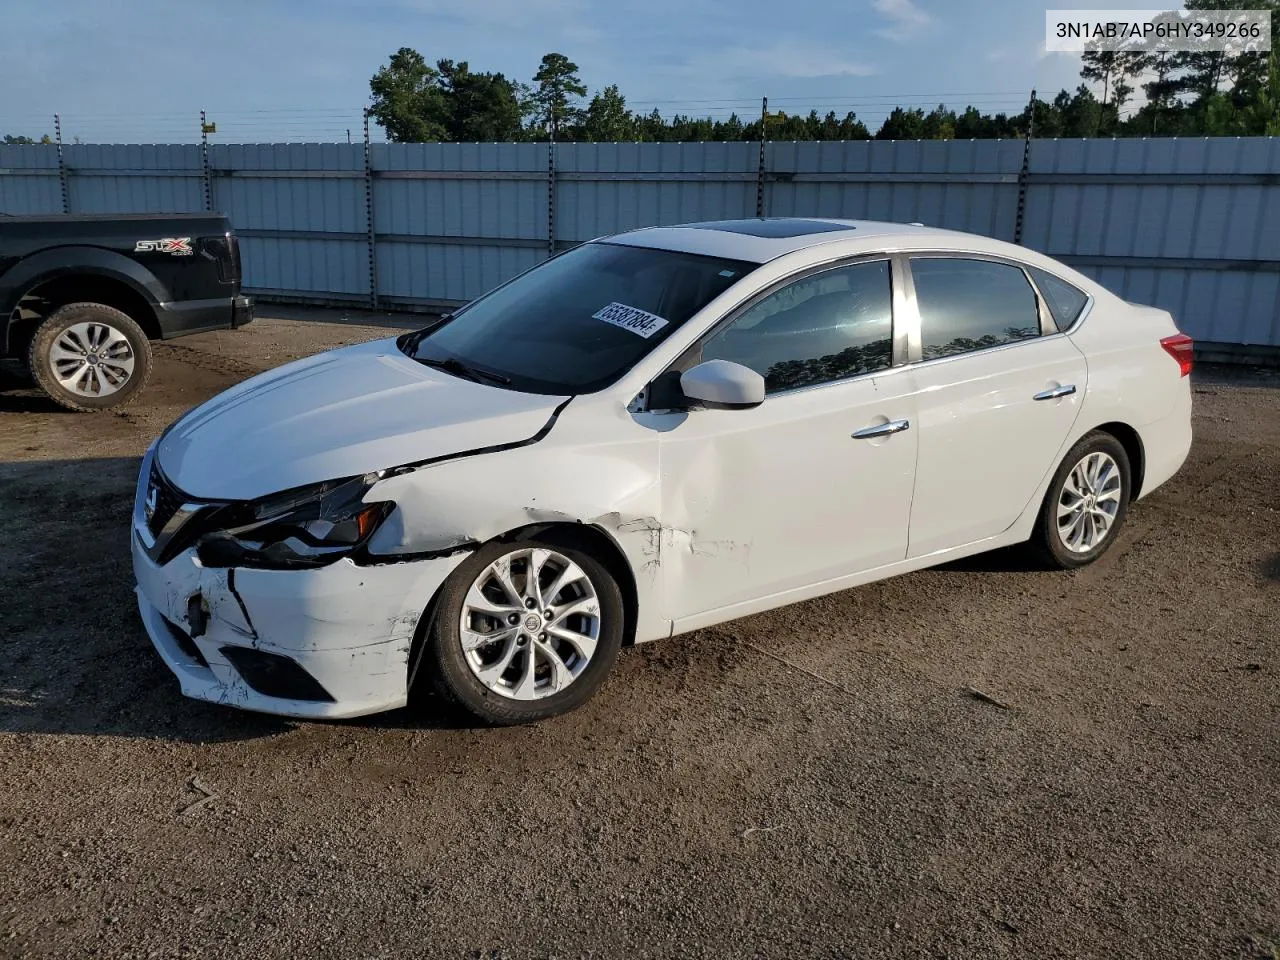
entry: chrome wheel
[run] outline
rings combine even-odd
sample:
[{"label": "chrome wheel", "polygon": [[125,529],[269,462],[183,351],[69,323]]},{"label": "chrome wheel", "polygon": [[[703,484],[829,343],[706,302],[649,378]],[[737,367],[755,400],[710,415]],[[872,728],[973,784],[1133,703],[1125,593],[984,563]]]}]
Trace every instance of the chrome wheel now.
[{"label": "chrome wheel", "polygon": [[79,396],[100,397],[115,393],[127,384],[135,370],[135,356],[133,347],[123,333],[111,325],[98,322],[80,322],[72,325],[57,336],[49,349],[50,366],[57,381],[64,389]]},{"label": "chrome wheel", "polygon": [[1113,527],[1121,503],[1122,479],[1119,465],[1108,453],[1097,451],[1085,455],[1068,473],[1059,496],[1056,515],[1058,536],[1065,547],[1073,553],[1087,553],[1101,544]]},{"label": "chrome wheel", "polygon": [[581,567],[556,550],[537,547],[513,550],[489,564],[472,583],[463,602],[459,625],[459,640],[469,669],[487,688],[507,698],[526,701],[540,699],[563,691],[581,675],[591,661],[601,634],[600,602],[595,585]]}]

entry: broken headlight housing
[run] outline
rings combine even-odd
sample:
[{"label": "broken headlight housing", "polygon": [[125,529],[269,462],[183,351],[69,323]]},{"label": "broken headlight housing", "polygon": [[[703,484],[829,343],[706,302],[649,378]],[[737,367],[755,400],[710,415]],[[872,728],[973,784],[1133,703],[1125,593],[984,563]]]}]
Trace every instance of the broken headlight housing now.
[{"label": "broken headlight housing", "polygon": [[364,496],[381,477],[378,473],[295,488],[248,503],[231,505],[218,512],[216,528],[201,536],[197,550],[202,564],[212,567],[242,566],[275,569],[303,568],[327,565],[362,548],[394,506],[388,502],[365,503]]}]

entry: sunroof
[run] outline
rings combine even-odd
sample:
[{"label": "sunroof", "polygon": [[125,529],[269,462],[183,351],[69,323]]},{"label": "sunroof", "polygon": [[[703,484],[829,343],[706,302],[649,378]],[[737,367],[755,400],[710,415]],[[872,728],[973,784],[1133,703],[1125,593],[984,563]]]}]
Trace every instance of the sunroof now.
[{"label": "sunroof", "polygon": [[846,231],[854,228],[846,224],[799,218],[756,218],[748,219],[716,221],[689,225],[694,228],[730,232],[759,237],[780,239],[827,232]]}]

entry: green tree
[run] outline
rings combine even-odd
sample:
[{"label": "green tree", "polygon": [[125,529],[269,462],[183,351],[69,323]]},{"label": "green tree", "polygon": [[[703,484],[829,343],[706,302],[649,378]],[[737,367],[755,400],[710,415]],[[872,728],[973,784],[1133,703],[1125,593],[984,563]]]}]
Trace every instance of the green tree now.
[{"label": "green tree", "polygon": [[1125,54],[1115,50],[1086,49],[1082,54],[1080,76],[1087,81],[1102,83],[1102,92],[1101,103],[1109,103],[1112,85],[1121,74],[1125,66]]},{"label": "green tree", "polygon": [[1268,58],[1268,69],[1265,83],[1260,85],[1254,101],[1248,109],[1251,117],[1250,128],[1256,135],[1269,136],[1280,136],[1280,52],[1274,46]]},{"label": "green tree", "polygon": [[389,139],[395,142],[428,142],[448,139],[451,110],[447,95],[440,83],[440,73],[426,62],[422,55],[412,48],[402,47],[390,59],[389,63],[379,68],[370,81],[371,95],[370,115],[386,132]]},{"label": "green tree", "polygon": [[909,140],[922,139],[924,132],[924,113],[920,108],[904,109],[896,106],[887,117],[875,135],[876,140]]},{"label": "green tree", "polygon": [[1140,129],[1149,131],[1153,135],[1162,132],[1167,125],[1169,114],[1180,106],[1177,100],[1178,84],[1173,76],[1175,64],[1170,53],[1163,51],[1145,55],[1140,62],[1141,72],[1153,76],[1142,85],[1148,103],[1139,113],[1145,112],[1148,123],[1143,123]]},{"label": "green tree", "polygon": [[696,118],[677,114],[672,118],[666,136],[667,140],[679,142],[708,141],[714,139],[714,124],[710,118]]},{"label": "green tree", "polygon": [[[1233,57],[1224,51],[1179,51],[1174,56],[1174,65],[1182,71],[1181,82],[1182,91],[1194,95],[1198,101],[1205,101],[1218,91],[1221,83],[1233,74]],[[1256,9],[1272,6],[1267,3],[1252,3],[1247,0],[1186,0],[1184,7],[1189,10],[1207,11],[1233,9]]]},{"label": "green tree", "polygon": [[580,122],[582,112],[579,106],[580,99],[586,95],[587,89],[578,77],[578,66],[562,54],[552,52],[543,56],[538,70],[533,79],[536,85],[530,97],[535,110],[535,121],[546,129],[554,140],[564,127]]},{"label": "green tree", "polygon": [[944,104],[940,104],[923,118],[922,135],[924,139],[942,139],[946,140],[955,139],[957,118],[955,112],[946,108]]},{"label": "green tree", "polygon": [[[1230,135],[1260,135],[1268,123],[1257,105],[1268,98],[1263,89],[1269,85],[1270,59],[1266,52],[1250,50],[1239,52],[1192,50],[1173,53],[1155,68],[1160,71],[1155,81],[1147,86],[1149,104],[1141,112],[1135,133],[1150,133],[1156,126],[1160,134],[1221,136]],[[1228,10],[1241,9],[1270,11],[1274,36],[1277,26],[1278,0],[1186,0],[1185,7],[1191,10]]]},{"label": "green tree", "polygon": [[14,135],[4,135],[2,142],[7,145],[35,144],[37,141],[31,137]]},{"label": "green tree", "polygon": [[522,107],[517,86],[500,73],[471,72],[466,61],[458,63],[446,59],[438,61],[437,68],[447,108],[447,139],[459,142],[499,142],[519,139],[522,129]]},{"label": "green tree", "polygon": [[738,141],[743,140],[745,127],[738,115],[734,111],[726,121],[718,121],[714,124],[713,133],[714,139],[718,141]]},{"label": "green tree", "polygon": [[1063,136],[1063,114],[1059,103],[1065,92],[1064,90],[1054,101],[1047,101],[1038,97],[1030,103],[1014,125],[1018,136],[1024,136],[1029,130],[1038,138],[1055,138]]},{"label": "green tree", "polygon": [[991,116],[984,114],[973,106],[969,106],[955,118],[955,138],[960,139],[980,139],[1013,138],[1021,135],[1017,121],[1002,113]]},{"label": "green tree", "polygon": [[626,106],[626,102],[617,85],[608,85],[603,91],[597,92],[586,109],[583,123],[585,139],[592,141],[614,142],[633,140],[636,136],[636,120]]},{"label": "green tree", "polygon": [[857,118],[854,112],[849,111],[839,123],[836,140],[868,140],[873,137],[865,124]]},{"label": "green tree", "polygon": [[1054,106],[1061,118],[1060,125],[1061,137],[1080,138],[1092,137],[1101,125],[1103,108],[1092,92],[1087,86],[1081,84],[1074,95],[1070,95],[1063,89],[1054,100]]},{"label": "green tree", "polygon": [[642,141],[653,142],[661,142],[667,139],[668,128],[658,109],[654,108],[651,113],[642,118],[637,118],[636,125],[637,138]]}]

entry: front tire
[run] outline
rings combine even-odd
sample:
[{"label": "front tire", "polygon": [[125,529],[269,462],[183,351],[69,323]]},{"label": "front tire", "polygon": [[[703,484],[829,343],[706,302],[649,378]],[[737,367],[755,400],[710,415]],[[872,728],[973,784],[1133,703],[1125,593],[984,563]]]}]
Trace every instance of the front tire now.
[{"label": "front tire", "polygon": [[457,568],[442,588],[428,632],[425,655],[435,688],[442,696],[488,724],[509,725],[537,721],[574,710],[592,696],[610,672],[623,639],[624,607],[620,588],[604,567],[589,554],[565,544],[531,540],[485,544]]},{"label": "front tire", "polygon": [[1113,544],[1126,518],[1131,490],[1131,465],[1123,445],[1109,433],[1094,430],[1076,443],[1059,466],[1048,489],[1031,543],[1049,565],[1062,569],[1073,569],[1092,563]]},{"label": "front tire", "polygon": [[68,409],[81,412],[93,412],[126,405],[144,388],[151,372],[152,354],[148,337],[134,320],[120,311],[102,304],[85,302],[65,305],[57,309],[37,327],[28,349],[27,365],[34,380],[56,403]]}]

